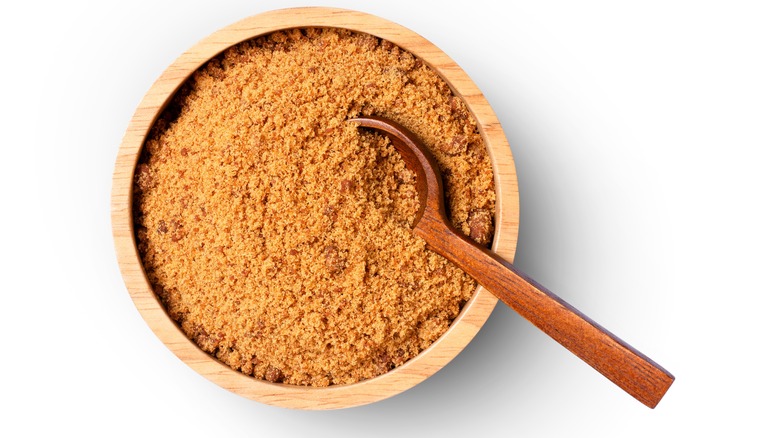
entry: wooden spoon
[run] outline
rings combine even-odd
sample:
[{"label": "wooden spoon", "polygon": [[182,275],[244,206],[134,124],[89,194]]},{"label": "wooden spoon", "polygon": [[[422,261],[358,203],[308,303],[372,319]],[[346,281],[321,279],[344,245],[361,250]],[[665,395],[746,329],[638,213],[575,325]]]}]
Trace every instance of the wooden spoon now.
[{"label": "wooden spoon", "polygon": [[397,123],[380,117],[362,117],[348,120],[364,127],[377,129],[388,136],[406,163],[417,174],[416,185],[421,203],[413,225],[413,232],[425,240],[431,249],[453,262],[511,308],[645,405],[654,408],[674,381],[674,377],[659,365],[612,334],[557,296],[534,281],[492,252],[471,240],[453,226],[446,215],[441,176],[434,157],[412,133]]}]

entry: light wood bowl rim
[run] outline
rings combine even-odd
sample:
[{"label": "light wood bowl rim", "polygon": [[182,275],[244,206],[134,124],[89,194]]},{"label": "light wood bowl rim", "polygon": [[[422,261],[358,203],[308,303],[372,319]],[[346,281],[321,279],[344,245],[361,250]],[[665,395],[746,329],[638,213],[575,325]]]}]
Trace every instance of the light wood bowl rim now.
[{"label": "light wood bowl rim", "polygon": [[237,43],[282,29],[309,27],[344,28],[370,34],[390,41],[420,58],[437,71],[464,100],[477,121],[492,160],[496,186],[496,230],[492,249],[505,259],[512,262],[515,252],[519,221],[519,203],[516,172],[511,150],[496,116],[483,95],[463,70],[441,50],[418,34],[395,23],[372,15],[352,10],[318,7],[273,10],[247,18],[215,32],[181,55],[154,83],[142,100],[133,116],[120,146],[116,160],[111,197],[111,212],[114,243],[120,269],[130,296],[141,315],[158,338],[185,363],[197,372],[218,385],[239,395],[271,405],[300,409],[337,409],[372,403],[400,393],[418,384],[439,370],[465,348],[489,317],[497,302],[496,298],[480,286],[447,332],[430,347],[402,366],[380,376],[353,384],[319,388],[275,384],[253,378],[230,368],[204,352],[188,339],[169,317],[157,299],[147,279],[135,245],[132,220],[132,189],[134,170],[145,139],[153,123],[178,88],[193,72],[207,61]]}]

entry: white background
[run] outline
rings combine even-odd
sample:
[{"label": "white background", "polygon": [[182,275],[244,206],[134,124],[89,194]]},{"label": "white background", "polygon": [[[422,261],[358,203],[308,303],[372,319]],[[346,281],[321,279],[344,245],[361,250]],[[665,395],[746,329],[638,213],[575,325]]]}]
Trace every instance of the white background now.
[{"label": "white background", "polygon": [[364,407],[328,412],[293,411],[246,400],[208,382],[174,357],[145,325],[127,295],[114,258],[109,216],[109,197],[113,162],[125,128],[137,104],[159,74],[181,53],[218,28],[266,10],[323,2],[257,1],[181,1],[81,2],[5,2],[0,11],[2,162],[0,172],[2,303],[0,307],[2,428],[16,435],[314,436],[712,436],[778,436],[777,323],[780,202],[780,12],[775,2],[663,1],[572,1],[510,2],[332,1],[324,4],[367,11],[409,27],[439,46],[460,64],[484,92],[503,124],[515,157],[521,193],[521,227],[517,266],[674,373],[678,379],[655,411],[642,406],[501,304],[470,346],[438,374],[399,396]]}]

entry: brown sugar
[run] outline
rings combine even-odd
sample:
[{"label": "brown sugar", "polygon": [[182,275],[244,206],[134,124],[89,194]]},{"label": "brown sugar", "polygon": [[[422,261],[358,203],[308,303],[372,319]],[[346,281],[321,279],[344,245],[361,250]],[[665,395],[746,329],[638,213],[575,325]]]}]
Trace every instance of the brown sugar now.
[{"label": "brown sugar", "polygon": [[148,137],[135,173],[134,210],[137,244],[149,280],[169,315],[199,347],[236,370],[276,383],[319,386],[353,383],[385,373],[419,354],[446,331],[476,287],[474,280],[426,246],[410,229],[418,204],[413,175],[385,137],[344,121],[359,115],[382,115],[405,125],[432,150],[442,170],[450,218],[463,232],[484,245],[492,241],[495,198],[491,162],[475,122],[462,101],[435,72],[411,54],[390,43],[368,35],[333,29],[305,29],[278,32],[232,47],[200,68],[177,94]]}]

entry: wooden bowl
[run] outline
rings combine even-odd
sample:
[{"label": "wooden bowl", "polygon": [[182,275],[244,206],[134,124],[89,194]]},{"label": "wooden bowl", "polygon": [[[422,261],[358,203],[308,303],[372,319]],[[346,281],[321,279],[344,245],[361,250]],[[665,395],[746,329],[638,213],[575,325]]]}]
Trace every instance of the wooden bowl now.
[{"label": "wooden bowl", "polygon": [[161,76],[146,94],[132,118],[119,150],[114,172],[111,208],[113,233],[119,265],[128,290],[140,313],[153,331],[173,353],[197,372],[219,385],[242,396],[268,404],[291,408],[310,409],[334,409],[361,405],[384,399],[402,392],[419,383],[439,370],[458,354],[471,340],[486,321],[497,302],[496,298],[480,286],[444,335],[413,359],[385,374],[353,384],[319,388],[276,384],[250,377],[230,368],[204,352],[185,336],[176,323],[171,320],[157,298],[146,276],[135,244],[132,217],[132,188],[135,167],[146,138],[154,121],[187,78],[206,62],[237,43],[279,30],[306,27],[322,27],[343,28],[366,33],[385,39],[416,55],[437,72],[464,101],[474,116],[492,160],[497,198],[495,233],[492,250],[507,260],[513,260],[517,238],[519,207],[516,173],[510,148],[497,118],[483,95],[462,69],[437,47],[417,34],[395,23],[368,14],[347,10],[315,7],[271,11],[245,19],[212,34],[179,57]]}]

